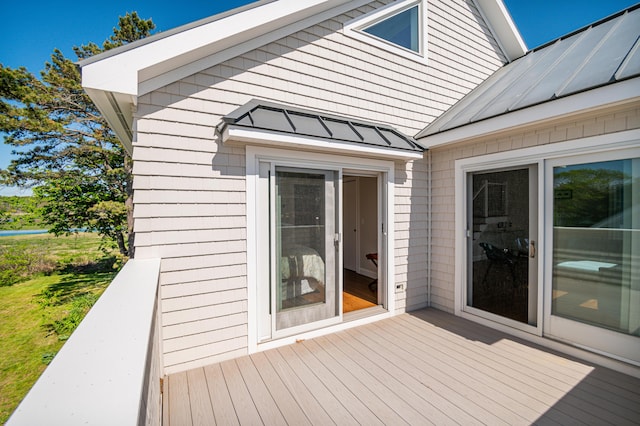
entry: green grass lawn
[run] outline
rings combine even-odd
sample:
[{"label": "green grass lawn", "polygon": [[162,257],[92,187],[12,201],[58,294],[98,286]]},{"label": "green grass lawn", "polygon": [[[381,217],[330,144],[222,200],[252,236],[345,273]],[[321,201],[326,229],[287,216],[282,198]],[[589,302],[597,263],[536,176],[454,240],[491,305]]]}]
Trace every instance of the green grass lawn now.
[{"label": "green grass lawn", "polygon": [[106,258],[103,252],[99,250],[100,240],[96,234],[85,233],[67,237],[55,237],[49,234],[8,237],[0,237],[0,254],[10,249],[13,254],[24,252],[30,260],[40,262],[43,272],[31,272],[31,276],[15,284],[0,286],[0,424],[4,423],[34,383],[74,328],[117,273],[113,268],[113,258]]}]

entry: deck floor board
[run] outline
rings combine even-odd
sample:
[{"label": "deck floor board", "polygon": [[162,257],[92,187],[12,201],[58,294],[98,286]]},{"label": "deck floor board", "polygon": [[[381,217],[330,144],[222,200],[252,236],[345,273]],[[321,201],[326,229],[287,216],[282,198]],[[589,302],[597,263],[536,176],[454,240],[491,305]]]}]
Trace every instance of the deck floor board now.
[{"label": "deck floor board", "polygon": [[497,425],[522,424],[523,418],[517,418],[517,414],[510,412],[485,395],[483,391],[475,388],[461,377],[452,369],[434,362],[431,356],[425,357],[423,352],[413,347],[410,341],[396,336],[387,321],[387,324],[380,324],[376,323],[368,325],[359,331],[363,337],[367,337],[372,340],[372,350],[379,346],[379,350],[388,352],[388,360],[403,359],[403,368],[409,373],[414,375],[422,381],[429,384],[438,392],[444,395],[459,407],[465,407],[468,413],[485,424]]},{"label": "deck floor board", "polygon": [[226,381],[234,408],[240,424],[264,424],[260,414],[253,400],[246,384],[237,365],[235,360],[230,360],[221,363],[222,371]]},{"label": "deck floor board", "polygon": [[259,375],[260,375],[264,385],[268,385],[268,390],[275,403],[287,422],[302,426],[311,424],[307,417],[294,396],[270,363],[263,352],[252,354],[251,358]]},{"label": "deck floor board", "polygon": [[326,337],[322,337],[317,339],[316,345],[323,348],[336,362],[342,364],[343,368],[350,372],[351,377],[358,381],[376,397],[376,403],[380,403],[388,405],[401,419],[409,424],[425,424],[430,423],[429,419],[424,416],[411,405],[404,400],[400,394],[400,389],[396,386],[389,386],[379,379],[381,372],[376,369],[367,369],[362,364],[362,359],[357,356],[354,359],[353,353],[349,354],[341,351],[332,343],[332,339]]},{"label": "deck floor board", "polygon": [[269,363],[278,377],[291,394],[290,406],[295,401],[302,411],[307,419],[313,424],[330,424],[333,422],[326,410],[330,405],[321,404],[312,392],[292,370],[278,351],[268,351],[253,355],[253,357],[259,357],[261,354]]},{"label": "deck floor board", "polygon": [[569,357],[480,325],[437,310],[425,309],[279,348],[168,376],[165,380],[163,415],[164,425],[229,424],[316,424],[436,424],[441,425],[466,424],[528,424],[551,425],[578,424],[640,424],[640,379]]},{"label": "deck floor board", "polygon": [[240,424],[232,402],[220,364],[213,365],[209,365],[203,368],[207,382],[208,387],[215,418],[216,424],[223,425],[229,425]]},{"label": "deck floor board", "polygon": [[207,385],[204,369],[195,369],[187,371],[188,392],[192,414],[192,420],[194,425],[203,425],[203,426],[215,424],[215,419]]}]

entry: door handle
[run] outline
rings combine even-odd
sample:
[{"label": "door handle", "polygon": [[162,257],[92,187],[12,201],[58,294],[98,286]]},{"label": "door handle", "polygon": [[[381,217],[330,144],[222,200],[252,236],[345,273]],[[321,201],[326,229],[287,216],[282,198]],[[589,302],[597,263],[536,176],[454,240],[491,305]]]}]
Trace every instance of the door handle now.
[{"label": "door handle", "polygon": [[530,241],[530,245],[529,252],[531,258],[535,258],[536,254],[536,250],[535,241],[531,240],[533,241]]}]

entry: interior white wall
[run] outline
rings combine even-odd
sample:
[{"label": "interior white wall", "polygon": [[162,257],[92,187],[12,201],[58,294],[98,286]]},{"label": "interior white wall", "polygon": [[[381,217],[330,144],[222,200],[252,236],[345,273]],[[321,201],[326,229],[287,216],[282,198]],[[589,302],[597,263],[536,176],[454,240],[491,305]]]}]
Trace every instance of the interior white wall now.
[{"label": "interior white wall", "polygon": [[360,229],[359,236],[359,273],[373,278],[377,277],[377,271],[372,262],[366,258],[366,254],[377,252],[378,243],[377,240],[377,232],[378,216],[377,218],[378,204],[377,195],[378,189],[377,178],[373,177],[358,177],[359,183],[358,187],[359,213],[359,225]]}]

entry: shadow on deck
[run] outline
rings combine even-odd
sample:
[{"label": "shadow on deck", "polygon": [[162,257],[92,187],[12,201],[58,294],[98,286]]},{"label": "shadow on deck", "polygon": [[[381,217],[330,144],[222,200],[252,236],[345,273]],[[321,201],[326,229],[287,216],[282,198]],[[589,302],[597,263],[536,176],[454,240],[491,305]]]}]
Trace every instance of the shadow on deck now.
[{"label": "shadow on deck", "polygon": [[510,424],[640,424],[640,379],[587,363],[556,353],[491,329],[437,310],[427,309],[401,315],[357,328],[169,376],[165,380],[163,415],[164,425],[217,424],[394,424]]}]

